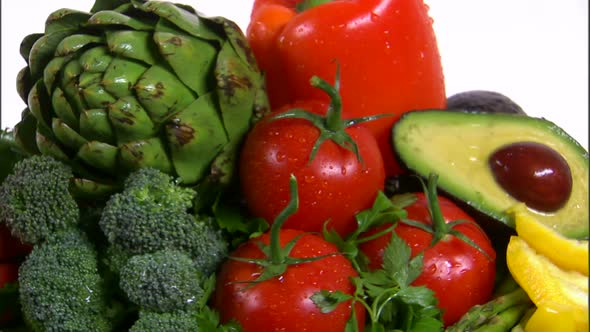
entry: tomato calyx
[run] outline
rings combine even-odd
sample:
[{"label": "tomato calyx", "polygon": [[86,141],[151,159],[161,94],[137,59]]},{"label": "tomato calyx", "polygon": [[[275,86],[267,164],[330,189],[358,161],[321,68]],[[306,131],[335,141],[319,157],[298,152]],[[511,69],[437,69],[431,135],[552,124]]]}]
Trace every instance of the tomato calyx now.
[{"label": "tomato calyx", "polygon": [[323,90],[330,98],[330,102],[325,115],[316,114],[304,109],[299,108],[291,109],[281,113],[271,116],[272,120],[283,119],[303,119],[312,123],[320,132],[320,134],[313,147],[308,160],[308,164],[312,162],[320,147],[324,141],[331,140],[341,147],[354,153],[360,163],[364,166],[363,160],[360,154],[358,146],[351,136],[344,130],[347,128],[363,122],[372,121],[385,116],[391,116],[388,114],[382,114],[349,119],[342,119],[342,100],[339,93],[340,85],[340,70],[338,65],[336,72],[335,82],[333,86],[318,76],[314,76],[310,79],[310,83],[313,87]]},{"label": "tomato calyx", "polygon": [[446,241],[454,237],[466,243],[480,252],[489,260],[494,260],[491,256],[476,243],[464,234],[455,229],[455,227],[461,224],[470,222],[468,220],[460,219],[446,223],[442,213],[438,199],[437,186],[438,175],[434,173],[430,173],[426,183],[420,178],[419,179],[424,191],[428,204],[428,210],[433,224],[427,224],[405,218],[400,219],[400,222],[410,226],[418,228],[433,235],[432,241],[430,245],[432,247],[436,245],[439,241]]},{"label": "tomato calyx", "polygon": [[243,282],[253,285],[279,276],[286,272],[287,268],[291,265],[306,263],[315,261],[334,255],[322,255],[313,257],[299,258],[290,257],[289,255],[298,240],[308,233],[303,233],[296,236],[283,246],[280,243],[280,235],[281,227],[289,217],[297,211],[299,203],[298,195],[297,182],[295,176],[291,175],[289,184],[290,192],[290,200],[287,205],[277,216],[271,226],[269,244],[266,244],[261,241],[254,242],[264,255],[264,258],[259,259],[238,257],[229,256],[229,258],[235,260],[258,265],[263,268],[262,272],[255,280]]}]

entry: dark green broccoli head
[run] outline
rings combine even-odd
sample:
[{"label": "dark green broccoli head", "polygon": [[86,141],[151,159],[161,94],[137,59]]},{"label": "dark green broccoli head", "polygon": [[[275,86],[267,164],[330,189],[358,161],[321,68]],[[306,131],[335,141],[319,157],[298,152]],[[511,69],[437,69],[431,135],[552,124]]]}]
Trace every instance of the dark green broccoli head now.
[{"label": "dark green broccoli head", "polygon": [[177,310],[187,310],[193,308],[198,308],[199,304],[205,293],[202,287],[203,281],[203,276],[197,269],[189,256],[181,251],[169,250],[164,250],[149,254],[137,255],[130,258],[120,271],[120,286],[132,302],[138,305],[143,310],[162,312],[169,312]]},{"label": "dark green broccoli head", "polygon": [[112,195],[107,202],[102,214],[99,224],[109,243],[114,247],[122,251],[135,255],[150,253],[165,249],[181,250],[188,253],[198,264],[200,271],[206,274],[212,273],[228,252],[228,243],[219,231],[215,227],[211,219],[198,219],[191,213],[192,201],[195,195],[195,190],[178,185],[171,176],[151,168],[143,168],[129,175],[122,192]]},{"label": "dark green broccoli head", "polygon": [[193,312],[179,311],[167,313],[162,313],[146,311],[141,311],[138,319],[130,329],[129,332],[196,332],[201,331],[198,325],[198,320],[196,314]]},{"label": "dark green broccoli head", "polygon": [[68,190],[70,180],[73,176],[70,167],[48,156],[40,156],[36,155],[25,159],[15,164],[12,174],[8,175],[0,187],[0,219],[5,221],[14,235],[23,242],[35,244],[47,239],[57,232],[77,225],[80,213],[76,202]]},{"label": "dark green broccoli head", "polygon": [[35,246],[31,253],[20,267],[19,274],[20,298],[24,318],[33,331],[93,331],[102,332],[111,330],[107,313],[108,309],[104,295],[104,286],[97,267],[97,256],[94,247],[83,234],[74,231],[57,233],[52,239]]}]

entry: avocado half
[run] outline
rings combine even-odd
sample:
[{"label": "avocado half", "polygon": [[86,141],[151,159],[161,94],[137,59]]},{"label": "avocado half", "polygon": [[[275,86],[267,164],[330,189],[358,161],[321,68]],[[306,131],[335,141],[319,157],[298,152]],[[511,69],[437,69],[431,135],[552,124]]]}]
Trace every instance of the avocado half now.
[{"label": "avocado half", "polygon": [[452,112],[441,110],[422,110],[405,113],[392,127],[392,142],[395,153],[401,164],[410,171],[424,177],[431,173],[435,173],[439,175],[438,185],[440,189],[477,210],[509,226],[514,227],[513,213],[508,212],[510,208],[523,203],[511,196],[496,180],[488,162],[491,155],[500,148],[519,142],[532,142],[544,144],[556,151],[565,159],[570,168],[573,183],[570,195],[565,204],[555,211],[545,212],[526,207],[536,218],[565,236],[578,239],[588,238],[589,230],[589,210],[588,193],[589,181],[588,152],[561,128],[546,119],[510,114],[462,112]]}]

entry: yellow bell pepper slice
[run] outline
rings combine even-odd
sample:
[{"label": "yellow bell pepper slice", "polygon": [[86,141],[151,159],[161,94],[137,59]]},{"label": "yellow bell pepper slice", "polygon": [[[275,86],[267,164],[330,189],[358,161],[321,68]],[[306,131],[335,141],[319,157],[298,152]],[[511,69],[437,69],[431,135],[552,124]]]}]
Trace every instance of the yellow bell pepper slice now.
[{"label": "yellow bell pepper slice", "polygon": [[567,270],[572,270],[580,272],[587,276],[589,275],[589,242],[572,239],[567,238],[557,232],[539,221],[531,215],[523,208],[516,206],[512,209],[515,219],[515,226],[517,234],[531,246],[535,251],[544,256],[560,267]]},{"label": "yellow bell pepper slice", "polygon": [[575,317],[572,309],[566,306],[554,304],[550,306],[545,306],[537,308],[527,322],[524,331],[527,332],[576,332],[576,326],[574,320]]},{"label": "yellow bell pepper slice", "polygon": [[577,331],[587,332],[589,328],[588,309],[588,277],[577,271],[565,270],[554,264],[551,260],[535,251],[528,243],[518,236],[512,236],[507,247],[507,264],[510,272],[516,281],[529,296],[533,303],[539,308],[555,306],[570,308]]}]

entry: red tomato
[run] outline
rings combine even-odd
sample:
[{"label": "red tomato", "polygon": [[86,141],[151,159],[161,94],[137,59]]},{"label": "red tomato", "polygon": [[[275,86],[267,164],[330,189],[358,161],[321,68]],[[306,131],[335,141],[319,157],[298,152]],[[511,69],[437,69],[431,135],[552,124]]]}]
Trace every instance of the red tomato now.
[{"label": "red tomato", "polygon": [[[379,190],[383,190],[385,181],[385,172],[382,157],[376,140],[368,130],[360,124],[344,129],[356,143],[363,162],[362,164],[354,153],[329,140],[323,142],[313,160],[309,163],[310,153],[321,132],[311,122],[303,119],[267,119],[257,123],[248,135],[242,150],[239,171],[241,185],[248,207],[253,214],[270,222],[281,212],[289,200],[289,178],[292,173],[298,178],[300,204],[297,212],[288,219],[284,228],[298,229],[306,231],[321,232],[325,222],[329,221],[328,228],[332,228],[343,236],[355,230],[356,226],[355,214],[371,206]],[[325,114],[328,104],[321,102],[305,101],[286,106],[276,112],[282,112],[295,108],[302,108],[318,114]]]},{"label": "red tomato", "polygon": [[[6,284],[16,282],[18,278],[18,273],[19,263],[0,263],[0,289],[4,287]],[[7,307],[4,311],[0,312],[0,328],[4,324],[9,322],[13,319],[14,315],[14,307]]]},{"label": "red tomato", "polygon": [[25,256],[31,250],[31,246],[24,244],[16,238],[12,236],[9,229],[4,223],[0,223],[0,262],[6,262],[4,261],[12,260],[16,258]]},{"label": "red tomato", "polygon": [[[248,283],[258,278],[264,269],[257,264],[230,259],[224,262],[217,276],[216,291],[212,299],[214,307],[219,311],[223,323],[235,318],[241,325],[244,332],[275,331],[291,332],[310,331],[344,331],[346,323],[352,314],[352,302],[343,302],[331,313],[322,313],[309,297],[321,290],[340,291],[351,295],[356,289],[350,279],[358,274],[348,259],[338,253],[337,247],[326,241],[322,237],[296,230],[282,229],[280,233],[280,245],[284,246],[295,237],[300,236],[288,257],[304,258],[330,255],[315,261],[290,265],[280,276],[256,283]],[[231,257],[253,259],[261,259],[266,257],[258,246],[257,241],[267,244],[271,241],[267,232],[260,237],[244,243],[234,251]],[[363,331],[365,312],[361,304],[357,302],[355,309],[359,325],[359,331]]]},{"label": "red tomato", "polygon": [[[472,218],[451,201],[439,195],[438,199],[445,223],[456,220],[465,220],[469,221],[458,225],[452,228],[464,234],[486,252],[488,257],[474,247],[456,237],[449,234],[432,246],[433,234],[400,222],[395,229],[396,233],[409,244],[412,251],[412,257],[424,251],[424,271],[412,284],[417,285],[424,285],[434,291],[439,302],[439,306],[443,311],[443,319],[446,326],[450,325],[457,321],[468,309],[475,305],[484,303],[488,301],[493,291],[495,278],[495,259],[496,255],[491,243],[484,231],[478,226]],[[391,234],[387,234],[362,244],[358,247],[370,260],[370,269],[376,269],[381,267],[384,247],[390,242]],[[418,192],[416,202],[406,208],[407,218],[427,224],[432,224],[427,201],[424,194]],[[384,225],[365,234],[369,235],[389,226]]]}]

